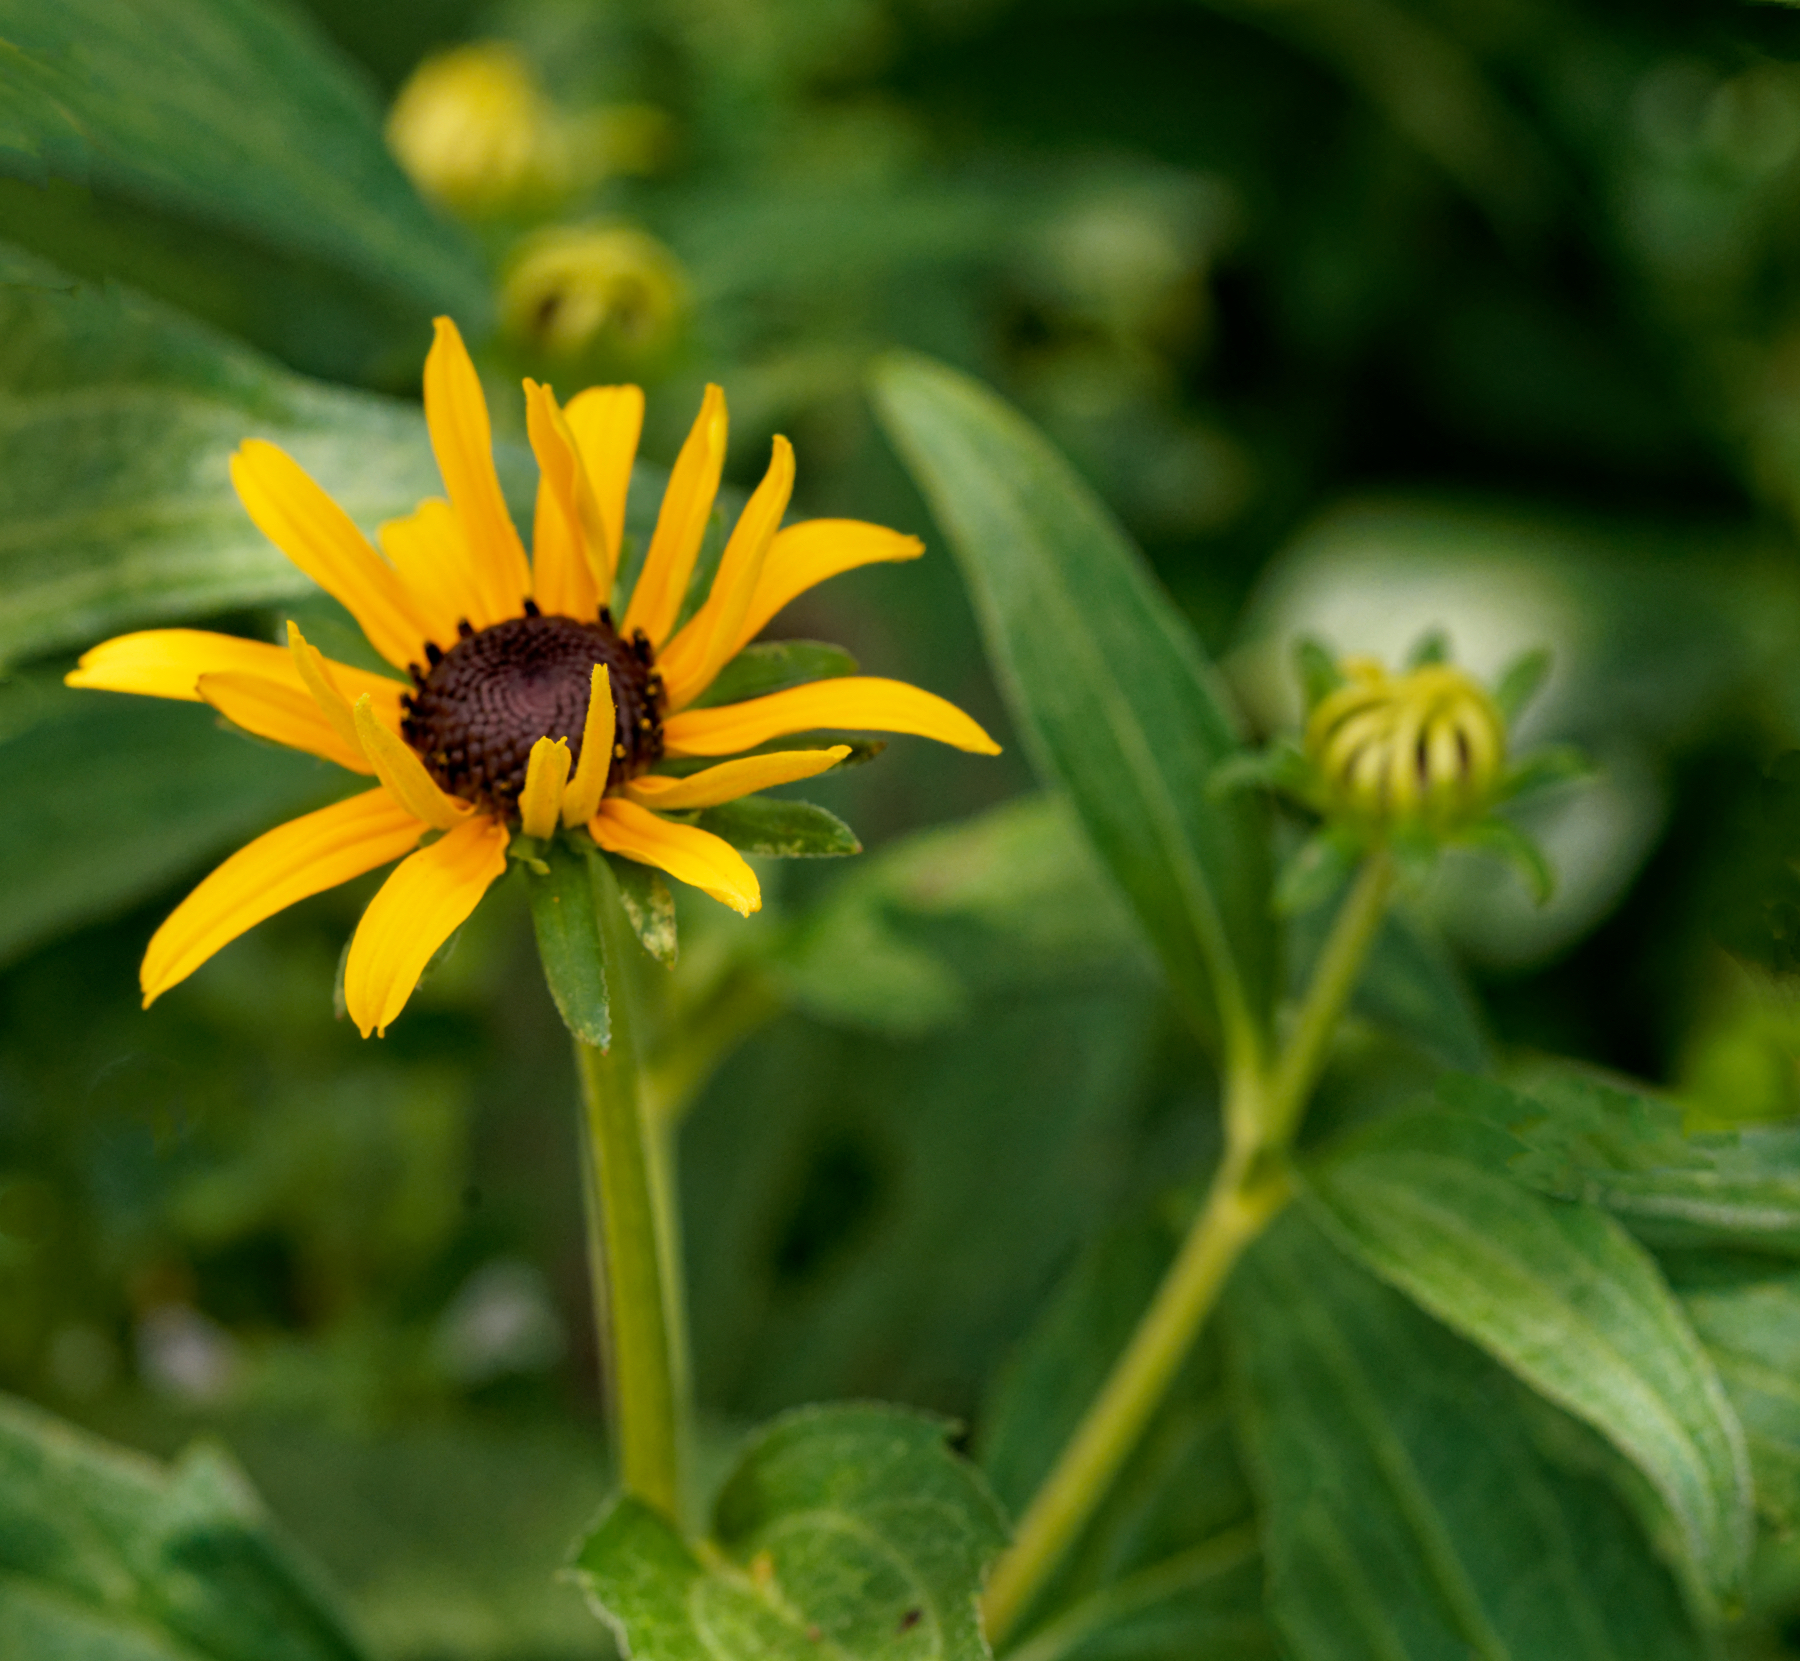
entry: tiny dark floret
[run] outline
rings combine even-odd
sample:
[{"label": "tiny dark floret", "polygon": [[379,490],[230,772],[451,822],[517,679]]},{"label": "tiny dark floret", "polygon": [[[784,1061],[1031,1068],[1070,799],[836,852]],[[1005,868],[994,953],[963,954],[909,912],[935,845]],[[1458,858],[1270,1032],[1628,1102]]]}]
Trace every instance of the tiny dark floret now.
[{"label": "tiny dark floret", "polygon": [[522,790],[531,748],[539,737],[569,738],[573,766],[579,761],[594,664],[607,664],[617,717],[610,784],[641,773],[661,755],[661,686],[647,641],[622,639],[606,614],[593,623],[534,611],[476,632],[463,625],[462,637],[416,680],[400,730],[442,789],[465,800],[512,814]]}]

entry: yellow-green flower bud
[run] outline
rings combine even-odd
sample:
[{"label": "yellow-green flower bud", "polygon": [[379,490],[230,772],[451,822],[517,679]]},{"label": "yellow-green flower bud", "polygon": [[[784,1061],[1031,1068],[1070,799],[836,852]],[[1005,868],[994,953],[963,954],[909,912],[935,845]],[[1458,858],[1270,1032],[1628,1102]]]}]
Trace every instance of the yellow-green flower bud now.
[{"label": "yellow-green flower bud", "polygon": [[1395,676],[1373,659],[1351,658],[1339,665],[1345,682],[1321,698],[1308,717],[1304,748],[1329,804],[1349,818],[1378,826],[1414,823],[1447,829],[1479,815],[1489,803],[1505,761],[1506,725],[1491,695],[1460,669],[1434,662]]},{"label": "yellow-green flower bud", "polygon": [[471,44],[428,57],[417,67],[400,91],[387,119],[387,138],[394,156],[422,192],[458,212],[474,215],[493,213],[555,195],[563,188],[568,171],[567,141],[557,114],[522,55],[508,44],[490,41]]},{"label": "yellow-green flower bud", "polygon": [[630,365],[654,357],[672,343],[688,311],[685,275],[673,255],[650,235],[629,226],[551,227],[526,240],[514,256],[501,286],[502,325],[513,338],[552,358],[571,358],[598,351]]}]

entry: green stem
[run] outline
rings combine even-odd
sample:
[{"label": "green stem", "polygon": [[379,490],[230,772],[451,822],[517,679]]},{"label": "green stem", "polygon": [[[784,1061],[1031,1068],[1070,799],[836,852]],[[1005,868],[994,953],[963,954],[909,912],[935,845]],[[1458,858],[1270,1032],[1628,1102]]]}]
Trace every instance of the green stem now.
[{"label": "green stem", "polygon": [[596,907],[608,977],[611,1043],[605,1051],[577,1041],[576,1050],[584,1097],[591,1255],[596,1259],[595,1304],[609,1374],[622,1481],[625,1489],[680,1524],[681,1432],[685,1367],[676,1335],[680,1307],[672,1259],[675,1227],[665,1160],[646,1121],[636,1037],[636,1001],[630,955],[640,950],[615,892],[598,896]]},{"label": "green stem", "polygon": [[982,1602],[986,1632],[996,1648],[1012,1632],[1091,1518],[1160,1404],[1239,1257],[1287,1202],[1290,1188],[1285,1157],[1384,911],[1392,880],[1392,858],[1380,847],[1370,854],[1340,909],[1284,1049],[1267,1075],[1239,1054],[1228,1081],[1225,1105],[1226,1152],[1201,1210],[1126,1348],[1019,1524],[1015,1540],[995,1569]]}]

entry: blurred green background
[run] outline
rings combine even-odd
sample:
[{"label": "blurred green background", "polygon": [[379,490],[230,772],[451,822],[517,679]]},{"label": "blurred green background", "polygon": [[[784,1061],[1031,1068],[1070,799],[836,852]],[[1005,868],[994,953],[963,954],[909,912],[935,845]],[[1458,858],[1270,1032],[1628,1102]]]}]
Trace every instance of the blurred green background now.
[{"label": "blurred green background", "polygon": [[[869,357],[899,342],[992,382],[1052,435],[1129,526],[1263,728],[1293,718],[1284,647],[1298,629],[1392,660],[1433,625],[1477,671],[1547,642],[1557,670],[1527,735],[1584,744],[1601,773],[1537,821],[1563,887],[1539,913],[1499,875],[1451,861],[1415,909],[1421,959],[1467,981],[1463,1030],[1371,1023],[1359,1064],[1327,1100],[1340,1117],[1443,1060],[1553,1049],[1672,1088],[1698,1123],[1800,1112],[1800,876],[1800,560],[1800,10],[1531,0],[1106,0],[318,1],[295,17],[384,106],[428,55],[470,40],[510,41],[587,159],[554,185],[463,217],[502,326],[470,319],[503,439],[522,440],[517,376],[644,381],[647,457],[668,463],[709,379],[732,399],[731,484],[753,485],[776,430],[798,447],[798,511],[876,519],[926,536],[926,560],[847,576],[784,614],[775,633],[844,641],[865,665],[956,698],[1009,744],[998,763],[897,740],[876,763],[808,787],[862,834],[862,861],[764,868],[769,905],[747,924],[684,895],[683,964],[667,990],[664,1088],[698,1087],[680,1136],[698,1396],[714,1438],[795,1401],[879,1395],[982,1421],[982,1400],[1078,1247],[1127,1206],[1204,1165],[1212,1140],[1210,1064],[1170,1013],[1122,911],[1014,745],[952,565],[862,399]],[[152,927],[213,858],[333,786],[324,769],[220,735],[203,712],[74,701],[55,680],[85,636],[15,655],[1,696],[0,1385],[153,1450],[221,1432],[290,1526],[341,1579],[386,1655],[545,1661],[604,1649],[575,1594],[544,1579],[604,1492],[603,1424],[587,1310],[566,1041],[540,983],[520,895],[503,888],[383,1043],[362,1043],[331,1009],[333,969],[369,884],[306,903],[231,948],[148,1014],[137,1009],[136,964]],[[5,239],[108,292],[123,284],[235,336],[300,375],[415,398],[430,309],[99,178],[0,181]],[[505,286],[545,225],[630,225],[656,239],[641,295],[566,347],[567,297],[520,302]],[[232,604],[221,622],[267,630],[285,610]]]}]

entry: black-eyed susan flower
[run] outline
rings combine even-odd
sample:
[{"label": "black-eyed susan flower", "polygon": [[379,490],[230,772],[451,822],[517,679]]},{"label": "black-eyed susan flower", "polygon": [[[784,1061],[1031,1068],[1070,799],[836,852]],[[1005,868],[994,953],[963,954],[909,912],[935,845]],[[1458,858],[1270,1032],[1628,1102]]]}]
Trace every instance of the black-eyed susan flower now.
[{"label": "black-eyed susan flower", "polygon": [[603,850],[658,868],[747,915],[762,903],[756,877],[734,846],[676,815],[821,773],[848,755],[847,746],[768,750],[774,740],[828,728],[918,734],[984,754],[998,749],[978,724],[943,699],[898,681],[847,675],[711,707],[695,707],[722,669],[797,594],[856,565],[916,557],[918,540],[861,521],[815,520],[782,527],[795,475],[791,447],[777,437],[770,469],[736,520],[705,601],[677,627],[721,476],[728,423],[723,392],[712,386],[673,468],[643,565],[615,623],[612,605],[644,398],[635,386],[592,387],[561,408],[550,388],[526,381],[528,432],[541,471],[529,558],[500,493],[481,383],[452,322],[441,318],[425,370],[425,414],[447,495],[380,529],[382,556],[323,490],[275,445],[249,439],[232,458],[232,479],[251,518],[314,582],[348,608],[395,677],[327,660],[290,622],[286,648],[198,630],[154,630],[119,637],[91,649],[67,678],[71,685],[207,702],[244,731],[326,758],[376,781],[375,787],[278,827],[234,854],[196,888],[153,935],[140,974],[147,1005],[240,934],[290,904],[400,859],[360,920],[345,963],[345,1005],[364,1034],[383,1031],[404,1006],[428,961],[503,871],[514,833],[540,837],[582,827]]}]

